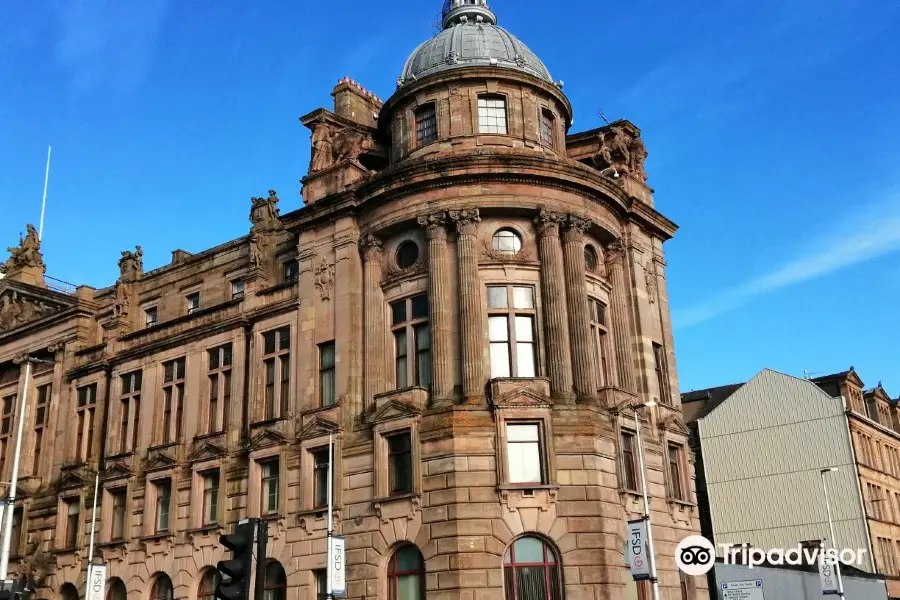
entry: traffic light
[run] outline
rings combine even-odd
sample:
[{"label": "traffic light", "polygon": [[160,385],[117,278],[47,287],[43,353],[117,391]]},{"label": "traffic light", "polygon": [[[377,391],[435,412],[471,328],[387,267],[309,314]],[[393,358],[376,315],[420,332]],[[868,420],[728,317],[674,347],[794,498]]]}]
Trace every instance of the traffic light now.
[{"label": "traffic light", "polygon": [[234,533],[220,536],[220,543],[233,552],[231,560],[218,561],[217,570],[226,578],[217,586],[214,596],[220,600],[249,600],[250,579],[254,541],[254,535],[257,526],[255,520],[247,520],[237,524]]}]

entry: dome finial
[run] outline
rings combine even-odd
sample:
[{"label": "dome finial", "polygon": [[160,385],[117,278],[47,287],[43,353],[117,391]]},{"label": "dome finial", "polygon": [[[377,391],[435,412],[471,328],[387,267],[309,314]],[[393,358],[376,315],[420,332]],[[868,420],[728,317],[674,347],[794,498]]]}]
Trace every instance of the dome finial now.
[{"label": "dome finial", "polygon": [[496,17],[488,5],[487,0],[444,0],[442,11],[442,25],[445,30],[460,22],[461,17],[467,17],[466,22],[481,23],[481,22],[496,26],[497,21]]}]

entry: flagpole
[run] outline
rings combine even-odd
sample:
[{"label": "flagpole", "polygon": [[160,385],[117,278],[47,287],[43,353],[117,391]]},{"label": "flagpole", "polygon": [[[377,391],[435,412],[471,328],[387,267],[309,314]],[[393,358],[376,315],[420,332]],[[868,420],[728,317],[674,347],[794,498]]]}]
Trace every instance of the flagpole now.
[{"label": "flagpole", "polygon": [[46,202],[48,185],[50,165],[51,151],[52,147],[48,145],[48,151],[45,174],[45,179],[43,191],[43,195],[39,231],[39,241],[42,240],[42,234],[44,221]]},{"label": "flagpole", "polygon": [[99,470],[98,470],[95,477],[95,487],[93,501],[93,506],[91,524],[90,543],[89,547],[88,564],[92,564],[93,560],[94,546],[97,511],[97,505],[99,485]]},{"label": "flagpole", "polygon": [[327,474],[327,512],[328,510],[327,519],[326,568],[326,594],[328,600],[333,600],[332,577],[332,558],[331,554],[332,540],[333,516],[332,504],[333,500],[333,436],[329,433],[329,443],[328,450],[329,456]]}]

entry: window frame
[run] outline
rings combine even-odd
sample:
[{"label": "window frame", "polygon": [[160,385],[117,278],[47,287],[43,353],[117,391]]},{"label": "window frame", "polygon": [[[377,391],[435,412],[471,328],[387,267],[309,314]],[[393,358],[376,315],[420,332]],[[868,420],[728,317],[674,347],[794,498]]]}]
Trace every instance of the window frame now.
[{"label": "window frame", "polygon": [[44,444],[44,434],[49,421],[49,414],[52,403],[53,386],[52,382],[41,383],[36,386],[33,427],[33,437],[32,474],[36,476],[40,476],[41,465],[40,461]]},{"label": "window frame", "polygon": [[[375,502],[389,501],[406,497],[418,496],[422,494],[422,460],[418,429],[421,416],[405,416],[400,418],[396,418],[374,423],[373,432],[375,439]],[[390,491],[388,449],[388,438],[402,433],[410,433],[411,476],[411,492],[392,495]]]},{"label": "window frame", "polygon": [[[542,536],[526,533],[513,539],[504,551],[502,561],[503,589],[507,600],[561,600],[565,599],[564,573],[561,556],[557,547]],[[524,569],[541,568],[545,587],[543,596],[536,598],[532,596],[521,597],[518,588],[519,580],[516,574],[517,569]],[[515,544],[524,539],[534,539],[541,543],[542,551],[542,562],[517,562],[515,552]],[[551,577],[556,579],[554,586]]]},{"label": "window frame", "polygon": [[197,600],[216,600],[215,590],[222,581],[222,577],[218,570],[212,567],[208,567],[201,571],[200,580],[198,585]]},{"label": "window frame", "polygon": [[159,324],[159,311],[158,306],[154,305],[143,309],[144,315],[145,327],[149,328],[155,326]]},{"label": "window frame", "polygon": [[[109,488],[105,490],[109,505],[109,525],[108,534],[106,538],[108,542],[124,542],[128,537],[128,502],[129,498],[127,485],[123,485]],[[117,535],[118,516],[117,511],[121,506],[121,533]],[[116,504],[118,497],[122,499],[121,505]]]},{"label": "window frame", "polygon": [[93,382],[76,387],[76,404],[75,411],[77,428],[75,454],[75,461],[86,462],[93,458],[94,423],[96,415],[96,403],[99,386],[97,382]]},{"label": "window frame", "polygon": [[[613,385],[610,370],[611,348],[609,327],[607,323],[609,305],[596,297],[588,295],[589,324],[593,350],[592,357],[596,384],[598,389]],[[602,319],[600,312],[602,308]]]},{"label": "window frame", "polygon": [[[385,435],[384,437],[387,447],[387,489],[389,497],[405,496],[412,493],[415,488],[414,484],[412,434],[411,430],[398,430]],[[402,460],[395,457],[402,457],[405,456],[404,463],[406,474],[406,487],[402,489],[395,489],[394,485],[395,479],[395,460]],[[392,449],[392,440],[396,440],[406,438],[408,444],[408,448],[397,450]]]},{"label": "window frame", "polygon": [[[419,105],[413,110],[413,121],[416,134],[416,147],[423,147],[437,141],[439,137],[439,130],[437,105],[437,101],[430,101]],[[430,115],[426,114],[430,109]]]},{"label": "window frame", "polygon": [[[163,375],[161,384],[162,400],[161,412],[163,417],[161,432],[162,438],[159,442],[164,445],[175,444],[182,441],[183,432],[184,406],[186,383],[186,370],[187,364],[185,355],[162,362],[161,366]],[[168,370],[171,366],[171,376]]]},{"label": "window frame", "polygon": [[286,284],[291,283],[297,283],[299,280],[300,269],[299,260],[294,258],[283,261],[281,264],[282,270],[281,268],[282,283]]},{"label": "window frame", "polygon": [[231,300],[243,299],[245,296],[245,289],[246,285],[243,279],[234,279],[230,281],[231,289]]},{"label": "window frame", "polygon": [[0,400],[0,477],[5,474],[7,459],[7,455],[10,449],[12,439],[12,434],[18,398],[18,393],[14,389],[13,393],[5,395]]},{"label": "window frame", "polygon": [[[421,292],[393,300],[388,304],[390,319],[390,331],[393,342],[394,365],[394,390],[410,387],[421,387],[425,389],[432,389],[433,377],[431,360],[432,352],[430,302],[427,292]],[[421,298],[426,310],[425,316],[413,316],[414,301]],[[403,303],[404,321],[394,322],[395,307]],[[428,342],[427,349],[419,349],[420,336],[427,330]],[[401,380],[401,373],[405,369],[405,376]],[[401,346],[405,354],[400,354]],[[401,358],[405,359],[401,368]],[[428,378],[423,382],[423,376]],[[402,336],[403,343],[399,342]]]},{"label": "window frame", "polygon": [[[283,419],[287,417],[290,405],[290,385],[293,368],[292,364],[293,329],[290,324],[283,324],[260,332],[263,395],[262,396],[263,422]],[[270,351],[266,350],[267,335],[273,335],[274,345],[274,350]],[[272,382],[269,381],[269,364],[272,364]],[[282,343],[287,339],[287,347]],[[269,390],[271,385],[271,397]]]},{"label": "window frame", "polygon": [[[69,551],[78,549],[80,538],[81,520],[83,516],[81,496],[77,495],[71,496],[65,496],[60,498],[61,512],[61,544],[59,549]],[[77,512],[72,512],[73,506]]]},{"label": "window frame", "polygon": [[234,380],[233,368],[234,364],[234,343],[229,341],[206,350],[206,363],[207,371],[206,384],[205,429],[207,434],[211,435],[226,432],[229,425],[230,407],[233,392]]},{"label": "window frame", "polygon": [[[389,600],[409,600],[399,596],[399,581],[401,577],[417,576],[419,585],[417,600],[424,600],[426,597],[426,577],[427,567],[422,552],[415,544],[409,543],[404,543],[397,546],[391,554],[386,569],[386,578],[388,589],[388,596]],[[397,570],[397,559],[400,552],[412,547],[417,552],[419,560],[419,567],[411,570]]]},{"label": "window frame", "polygon": [[[546,454],[547,440],[544,434],[542,420],[509,418],[504,420],[504,433],[503,442],[506,447],[506,477],[505,482],[511,485],[525,488],[549,484]],[[538,480],[526,481],[514,481],[510,462],[514,446],[520,444],[537,445],[539,476]],[[537,440],[510,440],[510,427],[535,427],[537,431]]]},{"label": "window frame", "polygon": [[[317,345],[318,355],[318,392],[319,406],[323,408],[335,406],[337,404],[336,383],[336,342],[334,340]],[[330,351],[330,361],[326,361],[327,351]]]},{"label": "window frame", "polygon": [[[200,484],[201,500],[201,504],[200,527],[212,527],[220,524],[222,508],[221,503],[221,483],[222,481],[220,468],[204,469],[198,472]],[[215,488],[208,487],[207,482],[213,479],[215,480]],[[212,517],[210,518],[210,510],[212,510]]]},{"label": "window frame", "polygon": [[[284,482],[283,473],[283,457],[278,454],[259,457],[255,459],[258,472],[258,495],[257,499],[258,507],[257,513],[260,518],[270,518],[282,516],[283,512],[284,494],[282,488]],[[275,509],[269,509],[268,497],[272,494],[268,485],[274,479],[275,497]],[[266,475],[266,469],[273,464],[275,465],[275,475]]]},{"label": "window frame", "polygon": [[[152,536],[161,536],[172,535],[175,531],[172,516],[172,487],[173,478],[170,476],[164,476],[151,480],[153,495],[152,499],[153,505]],[[165,528],[161,527],[163,514],[165,514]],[[160,494],[163,489],[167,490],[167,494]]]},{"label": "window frame", "polygon": [[[509,135],[509,103],[506,95],[494,93],[477,94],[476,103],[476,122],[478,135]],[[499,102],[503,103],[500,107],[490,105],[491,102]],[[502,119],[496,111],[502,108]],[[503,124],[502,131],[500,130],[499,124],[501,120]],[[489,123],[492,118],[496,122],[492,125]],[[489,131],[485,129],[497,129],[497,131]]]},{"label": "window frame", "polygon": [[[143,373],[142,368],[119,374],[119,401],[118,405],[119,415],[119,446],[120,454],[134,453],[138,447],[140,428],[140,419],[141,397],[143,386]],[[126,387],[126,381],[130,382]]]},{"label": "window frame", "polygon": [[[263,600],[286,600],[287,584],[286,572],[282,564],[276,559],[270,558],[266,560],[264,567],[263,588]],[[277,564],[280,582],[276,584],[269,584],[269,569]]]},{"label": "window frame", "polygon": [[[488,332],[488,340],[490,360],[490,379],[507,378],[536,379],[542,376],[540,353],[538,311],[538,289],[536,283],[487,283],[484,288],[487,307]],[[520,373],[519,355],[520,345],[530,345],[533,364],[533,375],[524,375]],[[495,368],[495,359],[493,347],[502,344],[506,346],[507,374],[500,374]],[[531,322],[531,341],[521,341],[517,339],[517,318],[528,318]],[[492,339],[491,323],[493,319],[506,318],[506,340],[496,340]],[[515,308],[516,298],[515,289],[529,289],[531,294],[531,308]],[[502,289],[506,290],[506,307],[491,307],[491,289]]]},{"label": "window frame", "polygon": [[[670,500],[681,502],[688,502],[688,487],[686,479],[685,456],[685,449],[684,445],[674,441],[667,440],[666,445],[666,454],[665,458],[667,477],[667,494]],[[673,473],[673,466],[675,470]]]},{"label": "window frame", "polygon": [[556,138],[556,115],[547,107],[542,106],[540,109],[539,124],[540,129],[539,134],[541,145],[555,150],[556,146],[555,140]]},{"label": "window frame", "polygon": [[[324,446],[317,447],[309,450],[313,470],[312,483],[310,487],[312,494],[312,501],[311,506],[313,510],[327,510],[328,498],[328,491],[327,486],[322,492],[321,502],[319,502],[319,484],[328,485],[328,472],[329,462],[328,458],[329,448],[327,444]],[[325,472],[323,481],[319,482],[320,470]],[[332,467],[332,481],[335,476],[335,472]],[[322,457],[324,457],[324,463],[319,462]],[[332,484],[333,488],[337,487]],[[334,452],[332,447],[332,453]]]},{"label": "window frame", "polygon": [[192,315],[202,309],[202,299],[200,291],[195,291],[185,295],[185,301],[188,315]]},{"label": "window frame", "polygon": [[[622,489],[628,492],[639,494],[641,493],[641,482],[640,465],[637,454],[639,452],[637,444],[637,435],[635,430],[627,427],[620,427],[619,432],[619,447],[620,485]],[[630,439],[630,449],[626,452],[626,437]],[[629,487],[628,482],[628,478],[629,472],[633,486]],[[630,455],[630,465],[626,460]]]},{"label": "window frame", "polygon": [[656,375],[657,383],[659,390],[659,402],[671,407],[672,403],[670,376],[668,368],[666,353],[664,346],[654,341],[655,342],[651,342],[654,359],[654,368]]}]

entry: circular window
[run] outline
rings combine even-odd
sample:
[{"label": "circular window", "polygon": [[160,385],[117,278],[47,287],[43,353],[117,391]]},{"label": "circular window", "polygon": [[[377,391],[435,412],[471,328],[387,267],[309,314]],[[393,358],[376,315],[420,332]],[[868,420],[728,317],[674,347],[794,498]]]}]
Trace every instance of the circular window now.
[{"label": "circular window", "polygon": [[596,250],[591,245],[586,245],[584,249],[584,253],[585,267],[589,272],[596,272],[598,265],[598,256]]},{"label": "circular window", "polygon": [[417,245],[411,241],[404,241],[399,247],[396,254],[396,261],[398,266],[402,269],[405,269],[414,266],[419,257],[419,250]]},{"label": "circular window", "polygon": [[506,254],[516,254],[522,249],[522,240],[516,232],[510,229],[501,229],[494,234],[492,242],[494,250]]}]

